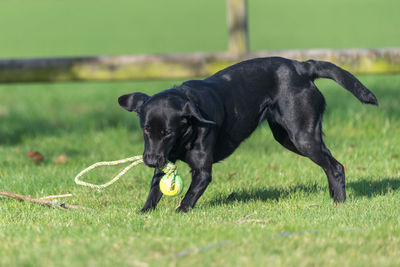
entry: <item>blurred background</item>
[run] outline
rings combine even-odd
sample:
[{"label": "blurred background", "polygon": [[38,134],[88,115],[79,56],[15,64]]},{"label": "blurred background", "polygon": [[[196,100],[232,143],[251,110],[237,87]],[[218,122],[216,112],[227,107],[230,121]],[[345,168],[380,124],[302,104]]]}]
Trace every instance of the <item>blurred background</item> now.
[{"label": "blurred background", "polygon": [[[40,0],[1,0],[0,5],[0,58],[51,57],[67,56],[186,52],[202,51],[209,52],[227,51],[228,36],[225,0],[167,0],[136,1],[122,0],[108,1],[104,0],[66,1]],[[398,14],[400,3],[396,0],[328,0],[324,1],[312,0],[248,0],[249,43],[251,51],[271,49],[275,50],[305,48],[363,48],[394,47],[399,45],[400,37],[400,20]]]},{"label": "blurred background", "polygon": [[[182,53],[201,52],[211,52],[216,53],[228,51],[227,1],[203,0],[135,1],[121,0],[107,1],[103,0],[67,1],[39,0],[1,0],[0,5],[0,62],[6,62],[0,69],[0,78],[9,78],[8,67],[17,59],[42,58],[51,60],[55,57],[73,57],[107,55],[124,55],[177,53],[178,61]],[[152,94],[171,87],[189,78],[203,78],[174,76],[171,70],[156,62],[152,66],[153,73],[164,72],[164,79],[108,81],[106,77],[103,81],[89,82],[28,82],[0,83],[0,152],[4,164],[16,167],[26,162],[16,151],[40,150],[47,153],[46,159],[51,162],[60,155],[77,159],[76,166],[88,162],[87,156],[94,161],[103,157],[110,158],[141,153],[143,149],[141,135],[136,117],[120,108],[116,100],[120,95],[137,91]],[[393,48],[396,52],[400,44],[400,20],[398,14],[400,2],[395,0],[329,0],[325,1],[309,0],[298,1],[292,0],[275,1],[249,0],[247,9],[249,52],[292,49],[339,48]],[[374,109],[360,105],[350,94],[332,81],[320,79],[317,84],[327,99],[328,107],[326,114],[328,142],[335,144],[336,137],[341,143],[338,132],[345,134],[335,122],[347,121],[348,131],[357,142],[362,139],[357,134],[376,134],[376,142],[380,143],[379,131],[391,129],[400,122],[399,98],[400,74],[385,74],[383,67],[383,75],[360,75],[359,79],[379,97],[380,109]],[[383,57],[386,62],[397,62],[394,69],[400,72],[400,55],[390,56]],[[100,69],[100,73],[116,71],[112,64]],[[16,73],[26,73],[26,65],[14,67]],[[213,71],[221,69],[224,64],[214,64]],[[66,65],[65,71],[71,71],[77,68]],[[200,64],[201,59],[194,59],[192,65]],[[356,129],[366,122],[364,131]],[[271,140],[278,152],[282,149]],[[87,73],[92,72],[95,67],[89,66]],[[261,140],[254,139],[255,143],[264,141],[261,134]],[[394,139],[397,131],[391,130]],[[114,148],[124,147],[123,152]],[[366,55],[374,61],[374,55]],[[54,75],[46,74],[51,80]],[[233,3],[241,0],[228,0]]]},{"label": "blurred background", "polygon": [[[118,66],[138,54],[159,55],[175,52],[176,63],[184,57],[183,53],[203,52],[203,56],[228,51],[227,0],[0,0],[0,190],[38,197],[56,194],[73,193],[68,203],[91,207],[91,211],[63,212],[0,197],[0,266],[163,266],[167,264],[187,266],[279,266],[399,266],[400,145],[400,29],[400,0],[248,0],[249,52],[279,50],[354,49],[351,53],[332,56],[336,64],[347,68],[347,61],[357,61],[357,71],[373,67],[371,72],[356,72],[357,78],[378,97],[379,107],[364,105],[333,81],[322,79],[315,81],[327,101],[323,126],[325,143],[332,153],[346,168],[347,201],[345,205],[331,205],[325,173],[313,163],[282,148],[274,139],[267,125],[263,125],[227,159],[213,166],[213,181],[192,212],[179,217],[174,211],[179,199],[164,197],[154,212],[144,215],[139,212],[146,198],[153,170],[140,165],[102,193],[75,185],[73,177],[92,163],[105,160],[114,160],[141,154],[143,150],[143,139],[137,116],[122,109],[117,102],[119,95],[135,92],[154,94],[191,78],[200,79],[236,61],[210,62],[211,68],[196,72],[196,66],[204,64],[201,56],[176,71],[176,64],[165,65],[160,61],[125,69]],[[83,180],[93,183],[103,183],[117,173],[117,169],[108,168],[95,171]],[[178,162],[178,169],[187,189],[191,179],[190,171],[186,164]],[[142,71],[152,71],[152,77],[142,75],[140,79],[127,79]],[[70,66],[69,58],[93,56],[85,61],[76,60]],[[124,81],[110,81],[111,73],[117,73]],[[103,66],[101,54],[113,56]],[[102,81],[90,79],[92,73],[98,73]],[[182,251],[189,256],[174,257]],[[51,71],[61,64],[61,71]],[[163,72],[162,79],[153,78]],[[37,72],[29,72],[33,65]],[[186,73],[185,67],[195,72]]]}]

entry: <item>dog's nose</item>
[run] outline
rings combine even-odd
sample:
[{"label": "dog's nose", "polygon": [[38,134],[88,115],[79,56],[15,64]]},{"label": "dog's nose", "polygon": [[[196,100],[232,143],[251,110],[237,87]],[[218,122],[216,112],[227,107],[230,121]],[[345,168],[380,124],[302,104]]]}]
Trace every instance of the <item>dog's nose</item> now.
[{"label": "dog's nose", "polygon": [[165,157],[161,156],[163,155],[156,154],[152,154],[146,153],[144,154],[143,155],[143,160],[146,165],[152,168],[159,168],[163,167],[166,163]]}]

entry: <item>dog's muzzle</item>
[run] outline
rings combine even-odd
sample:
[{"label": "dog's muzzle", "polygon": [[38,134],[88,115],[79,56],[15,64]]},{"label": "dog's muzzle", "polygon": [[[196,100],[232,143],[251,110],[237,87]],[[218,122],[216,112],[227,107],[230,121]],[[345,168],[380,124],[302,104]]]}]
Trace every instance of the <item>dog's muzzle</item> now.
[{"label": "dog's muzzle", "polygon": [[143,160],[146,165],[152,168],[159,168],[163,167],[167,163],[166,158],[162,155],[156,154],[144,153],[143,156]]}]

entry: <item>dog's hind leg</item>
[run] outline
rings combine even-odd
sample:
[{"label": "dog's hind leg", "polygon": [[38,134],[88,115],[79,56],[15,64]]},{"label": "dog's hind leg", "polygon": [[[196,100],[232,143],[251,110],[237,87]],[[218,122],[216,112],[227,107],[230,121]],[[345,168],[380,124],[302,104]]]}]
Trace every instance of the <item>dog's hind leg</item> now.
[{"label": "dog's hind leg", "polygon": [[[322,95],[318,92],[314,90],[307,90],[304,94],[299,95],[298,97],[294,96],[294,100],[290,106],[286,106],[284,111],[277,116],[277,120],[281,127],[286,130],[287,136],[291,142],[284,143],[284,146],[299,154],[309,158],[323,169],[327,175],[329,186],[331,196],[335,202],[345,201],[346,197],[345,188],[345,179],[344,168],[332,155],[322,140],[322,115],[325,103]],[[294,145],[295,149],[290,146]],[[284,137],[285,135],[280,135]]]},{"label": "dog's hind leg", "polygon": [[270,127],[274,137],[276,141],[277,141],[283,146],[289,150],[297,154],[302,155],[297,149],[290,139],[288,134],[284,128],[282,126],[275,122],[271,120],[268,120],[268,123]]},{"label": "dog's hind leg", "polygon": [[332,156],[330,152],[326,147],[319,134],[320,133],[310,133],[301,131],[297,131],[294,135],[293,140],[292,140],[296,147],[301,153],[303,155],[309,158],[321,167],[322,167],[326,174],[328,179],[330,194],[334,201],[337,202],[345,201],[346,197],[345,190],[345,180],[344,167]]}]

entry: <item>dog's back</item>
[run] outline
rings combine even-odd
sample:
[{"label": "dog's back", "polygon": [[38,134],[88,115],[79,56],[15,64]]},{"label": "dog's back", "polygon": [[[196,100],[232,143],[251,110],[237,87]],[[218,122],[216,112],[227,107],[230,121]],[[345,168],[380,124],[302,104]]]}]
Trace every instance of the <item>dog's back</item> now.
[{"label": "dog's back", "polygon": [[220,131],[217,143],[216,156],[217,161],[229,156],[243,140],[250,136],[260,123],[269,118],[273,122],[277,114],[281,113],[297,95],[306,94],[317,101],[313,103],[319,107],[321,114],[326,102],[314,83],[315,78],[329,78],[334,80],[357,97],[363,103],[377,104],[376,97],[351,74],[331,63],[312,60],[301,62],[278,57],[270,57],[268,58],[260,58],[244,61],[226,68],[203,80],[194,80],[183,83],[183,87],[187,87],[187,93],[199,104],[199,108],[211,119],[217,122]]}]

